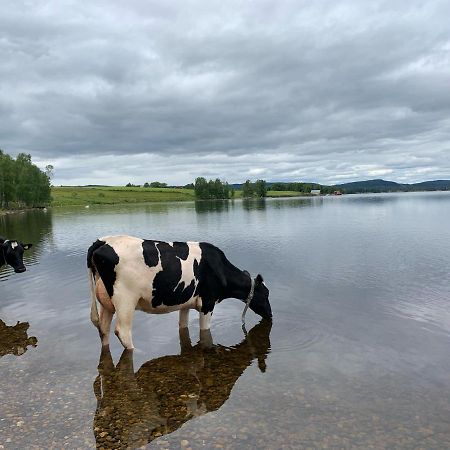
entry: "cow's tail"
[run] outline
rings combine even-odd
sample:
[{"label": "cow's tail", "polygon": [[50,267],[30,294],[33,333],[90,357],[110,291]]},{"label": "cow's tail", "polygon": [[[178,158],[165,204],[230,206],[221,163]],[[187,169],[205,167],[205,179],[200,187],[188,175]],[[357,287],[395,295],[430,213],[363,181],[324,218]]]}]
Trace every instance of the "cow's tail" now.
[{"label": "cow's tail", "polygon": [[91,268],[88,268],[88,275],[90,287],[91,297],[91,310],[90,317],[93,324],[99,329],[99,317],[97,305],[97,301],[95,292],[94,277],[94,273]]},{"label": "cow's tail", "polygon": [[97,306],[97,301],[95,291],[95,276],[96,270],[95,266],[93,262],[93,255],[96,250],[106,243],[102,241],[98,240],[92,244],[88,250],[87,255],[87,262],[89,283],[91,295],[91,312],[90,317],[93,324],[99,329],[99,316]]}]

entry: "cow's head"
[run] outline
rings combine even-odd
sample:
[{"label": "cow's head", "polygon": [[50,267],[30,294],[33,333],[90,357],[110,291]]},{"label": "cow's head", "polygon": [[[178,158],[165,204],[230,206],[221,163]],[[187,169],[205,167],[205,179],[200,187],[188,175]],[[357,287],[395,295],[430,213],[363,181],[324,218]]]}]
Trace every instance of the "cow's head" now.
[{"label": "cow's head", "polygon": [[24,251],[30,249],[33,244],[23,244],[22,242],[13,240],[5,240],[1,239],[0,242],[0,252],[1,250],[0,260],[3,259],[3,263],[11,266],[16,273],[26,272],[26,268],[23,262],[23,255]]},{"label": "cow's head", "polygon": [[249,305],[250,309],[263,318],[268,319],[272,319],[272,313],[271,306],[269,302],[269,291],[264,282],[262,277],[259,273],[254,281],[254,293]]}]

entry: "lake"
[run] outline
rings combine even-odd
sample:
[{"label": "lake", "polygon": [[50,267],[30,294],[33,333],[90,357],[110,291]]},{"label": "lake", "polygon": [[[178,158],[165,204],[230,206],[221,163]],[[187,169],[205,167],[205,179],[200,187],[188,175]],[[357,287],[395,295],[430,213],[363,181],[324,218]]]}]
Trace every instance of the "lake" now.
[{"label": "lake", "polygon": [[[0,234],[35,244],[26,255],[27,272],[15,275],[8,267],[0,269],[0,346],[0,449],[170,448],[279,449],[320,448],[435,449],[450,448],[450,193],[404,193],[327,197],[175,203],[37,211],[0,217]],[[255,275],[261,272],[269,289],[274,318],[272,325],[260,321],[251,310],[246,315],[246,335],[241,327],[242,302],[231,298],[215,307],[210,336],[199,340],[198,314],[190,313],[190,335],[178,332],[178,313],[156,316],[137,312],[134,319],[134,352],[125,352],[112,333],[110,351],[101,351],[98,333],[89,320],[90,304],[86,266],[86,250],[98,236],[127,233],[148,239],[206,241],[218,245],[235,265]]]}]

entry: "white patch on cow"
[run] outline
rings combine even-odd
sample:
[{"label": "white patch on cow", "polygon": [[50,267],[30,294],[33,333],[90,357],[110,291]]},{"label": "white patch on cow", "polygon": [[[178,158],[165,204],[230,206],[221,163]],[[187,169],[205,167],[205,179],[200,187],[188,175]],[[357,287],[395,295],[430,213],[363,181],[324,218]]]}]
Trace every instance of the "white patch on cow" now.
[{"label": "white patch on cow", "polygon": [[[129,236],[110,236],[99,239],[104,241],[112,247],[119,257],[119,262],[115,269],[116,275],[116,282],[114,286],[114,293],[118,289],[122,292],[128,293],[128,297],[135,303],[141,298],[151,303],[152,297],[153,281],[157,273],[162,270],[161,260],[160,255],[157,266],[150,267],[145,263],[142,244],[144,240]],[[120,301],[127,301],[127,298]]]},{"label": "white patch on cow", "polygon": [[18,243],[16,241],[12,241],[11,244],[11,248],[14,249],[17,247],[18,247]]},{"label": "white patch on cow", "polygon": [[198,264],[201,259],[201,249],[199,243],[195,242],[187,242],[189,250],[187,259],[185,260],[178,257],[180,261],[182,274],[180,280],[174,290],[175,291],[180,284],[184,282],[184,289],[191,284],[192,280],[194,280],[196,289],[199,280],[195,278],[194,271],[194,263],[196,260]]}]

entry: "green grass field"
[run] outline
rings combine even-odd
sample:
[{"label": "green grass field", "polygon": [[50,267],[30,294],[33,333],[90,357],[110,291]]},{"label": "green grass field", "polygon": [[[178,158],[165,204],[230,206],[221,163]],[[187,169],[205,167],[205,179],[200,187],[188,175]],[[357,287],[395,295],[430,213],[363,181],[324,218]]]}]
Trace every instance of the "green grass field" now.
[{"label": "green grass field", "polygon": [[115,187],[75,187],[52,187],[52,206],[102,205],[107,205],[169,201],[178,201],[195,200],[194,191],[189,189],[161,188]]},{"label": "green grass field", "polygon": [[[65,187],[52,187],[52,202],[51,206],[74,206],[97,205],[114,205],[136,203],[160,202],[171,201],[183,201],[196,200],[193,189],[173,188],[154,188],[111,186],[86,187],[74,186],[67,186]],[[299,192],[280,191],[268,191],[267,197],[289,197],[301,195]],[[242,195],[242,191],[235,191],[235,198],[240,198]]]}]

